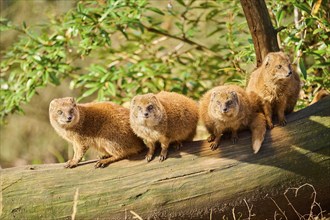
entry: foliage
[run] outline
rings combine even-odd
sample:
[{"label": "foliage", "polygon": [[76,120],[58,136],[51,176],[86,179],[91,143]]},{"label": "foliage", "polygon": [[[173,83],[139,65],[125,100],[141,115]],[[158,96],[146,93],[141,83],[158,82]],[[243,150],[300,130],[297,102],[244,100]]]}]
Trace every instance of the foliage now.
[{"label": "foliage", "polygon": [[[305,98],[310,102],[316,92],[320,90],[321,87],[326,88],[330,88],[330,13],[330,6],[327,0],[309,0],[305,1],[293,0],[288,1],[283,1],[279,4],[273,4],[269,7],[272,8],[276,27],[281,29],[284,28],[279,34],[283,49],[294,56],[294,62],[298,67],[302,75],[304,84],[303,88],[305,93]],[[300,102],[302,108],[306,103]],[[295,19],[291,18],[293,13],[295,14]]]},{"label": "foliage", "polygon": [[[242,70],[238,64],[246,60],[240,60],[239,55],[244,47],[250,47],[242,57],[251,60],[250,56],[253,52],[250,42],[238,42],[238,32],[248,34],[241,9],[237,7],[238,1],[207,2],[203,1],[185,1],[179,0],[172,2],[162,1],[160,5],[154,1],[132,0],[128,1],[107,0],[109,1],[80,1],[75,8],[64,15],[53,19],[49,24],[44,25],[28,26],[24,23],[20,26],[13,24],[9,20],[2,18],[1,23],[1,31],[16,29],[22,37],[3,54],[1,65],[1,103],[1,119],[11,112],[20,111],[22,103],[27,103],[39,89],[50,84],[59,85],[64,78],[69,78],[71,82],[71,88],[81,89],[81,98],[97,95],[97,100],[110,100],[120,102],[129,100],[134,94],[167,90],[179,92],[198,98],[200,94],[209,88],[232,77],[238,76],[242,79]],[[244,25],[236,25],[238,20]]]},{"label": "foliage", "polygon": [[[55,17],[46,24],[29,26],[25,23],[18,25],[5,18],[1,18],[1,35],[10,30],[14,30],[20,33],[20,39],[9,48],[2,52],[1,57],[1,120],[10,113],[21,111],[22,104],[27,103],[43,88],[50,84],[58,85],[65,79],[71,80],[70,88],[80,90],[80,99],[90,97],[94,99],[121,102],[127,101],[136,94],[164,90],[180,92],[196,99],[205,91],[212,87],[225,82],[233,82],[244,85],[246,69],[254,62],[255,57],[249,31],[238,0],[210,1],[185,0],[164,1],[129,0],[100,0],[96,1],[79,1],[74,9],[59,17]],[[279,33],[286,51],[296,52],[294,56],[307,80],[305,88],[313,85],[329,87],[329,70],[324,67],[329,64],[329,21],[326,17],[326,2],[310,0],[306,3],[294,0],[273,3],[274,20],[279,28],[285,20],[289,24]],[[293,6],[297,7],[303,16],[299,22],[299,26],[295,27],[292,17]],[[316,10],[316,6],[320,2],[324,4]]]}]

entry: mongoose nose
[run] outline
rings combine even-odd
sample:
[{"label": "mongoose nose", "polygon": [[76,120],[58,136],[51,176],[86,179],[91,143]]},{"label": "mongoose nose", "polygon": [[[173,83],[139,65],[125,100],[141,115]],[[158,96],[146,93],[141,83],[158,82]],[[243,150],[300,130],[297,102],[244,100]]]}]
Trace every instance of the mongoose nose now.
[{"label": "mongoose nose", "polygon": [[145,112],[144,115],[146,118],[150,115],[149,114],[148,112]]},{"label": "mongoose nose", "polygon": [[223,113],[226,113],[228,110],[228,108],[226,107],[224,108],[223,109]]},{"label": "mongoose nose", "polygon": [[290,70],[287,75],[288,78],[292,73],[292,71]]},{"label": "mongoose nose", "polygon": [[67,117],[67,121],[70,122],[72,120],[72,116],[68,116],[70,117]]}]

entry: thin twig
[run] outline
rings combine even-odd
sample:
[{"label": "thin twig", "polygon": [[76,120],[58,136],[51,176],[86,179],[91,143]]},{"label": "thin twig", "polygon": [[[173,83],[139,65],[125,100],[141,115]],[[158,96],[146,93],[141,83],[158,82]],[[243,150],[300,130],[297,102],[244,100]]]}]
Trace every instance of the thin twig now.
[{"label": "thin twig", "polygon": [[130,213],[133,215],[133,219],[137,219],[142,220],[144,219],[138,215],[138,214],[131,210],[130,209]]},{"label": "thin twig", "polygon": [[74,196],[73,209],[73,211],[71,217],[72,220],[75,220],[75,218],[77,211],[78,198],[79,194],[79,188],[77,188]]}]

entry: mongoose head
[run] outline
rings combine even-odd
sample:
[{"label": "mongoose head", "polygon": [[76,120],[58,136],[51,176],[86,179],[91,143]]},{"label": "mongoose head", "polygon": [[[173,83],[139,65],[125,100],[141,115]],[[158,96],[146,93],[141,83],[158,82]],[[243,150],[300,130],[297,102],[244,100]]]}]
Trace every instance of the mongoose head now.
[{"label": "mongoose head", "polygon": [[162,119],[164,110],[162,105],[156,96],[155,94],[149,93],[150,94],[139,95],[135,96],[132,100],[130,105],[130,109],[131,119],[136,123],[141,124],[139,125],[153,126],[158,125],[161,120]]},{"label": "mongoose head", "polygon": [[286,80],[291,78],[293,72],[290,60],[288,56],[285,53],[281,52],[270,52],[272,53],[268,53],[264,60],[263,65],[265,68],[266,72],[271,78],[271,80],[275,82],[280,81]]},{"label": "mongoose head", "polygon": [[56,122],[59,126],[67,128],[70,127],[74,126],[79,120],[80,116],[79,112],[77,108],[75,99],[72,97],[67,97],[65,98],[61,98],[52,100],[49,107],[49,114],[51,121]]},{"label": "mongoose head", "polygon": [[224,119],[222,118],[235,117],[239,112],[239,102],[237,94],[235,91],[231,91],[225,90],[224,91],[214,90],[211,94],[209,106],[209,114],[210,114],[215,118]]}]

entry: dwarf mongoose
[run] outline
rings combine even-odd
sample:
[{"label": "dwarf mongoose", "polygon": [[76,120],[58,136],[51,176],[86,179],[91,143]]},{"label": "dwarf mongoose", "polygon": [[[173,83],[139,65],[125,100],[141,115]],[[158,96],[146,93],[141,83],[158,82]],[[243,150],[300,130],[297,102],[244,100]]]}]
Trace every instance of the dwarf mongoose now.
[{"label": "dwarf mongoose", "polygon": [[212,142],[210,146],[213,151],[218,148],[220,144],[220,140],[224,132],[231,132],[231,136],[233,143],[236,143],[238,139],[237,131],[242,129],[249,128],[252,133],[252,146],[254,153],[258,152],[264,139],[264,137],[266,130],[266,121],[263,114],[257,112],[257,108],[244,90],[238,86],[232,85],[228,85],[224,86],[219,86],[212,89],[203,95],[200,101],[200,116],[210,135],[207,141]]},{"label": "dwarf mongoose", "polygon": [[88,103],[84,104],[77,104],[74,98],[70,97],[51,100],[49,111],[50,121],[57,133],[69,142],[73,144],[74,154],[73,158],[66,163],[66,167],[72,168],[76,166],[90,146],[94,147],[104,155],[103,159],[101,159],[96,163],[95,167],[104,167],[111,163],[127,157],[131,155],[136,154],[145,148],[142,140],[136,136],[130,128],[129,119],[129,110],[119,105],[109,102]]},{"label": "dwarf mongoose", "polygon": [[262,102],[262,106],[266,119],[268,127],[273,129],[272,116],[273,110],[278,115],[279,124],[283,126],[286,125],[285,113],[289,113],[292,112],[299,96],[300,88],[300,81],[299,76],[296,72],[292,70],[290,59],[284,52],[272,52],[266,56],[261,66],[254,71],[251,75],[246,90],[248,92],[257,94],[260,98]]},{"label": "dwarf mongoose", "polygon": [[146,156],[146,160],[150,161],[154,154],[156,141],[161,144],[161,151],[159,159],[162,161],[166,159],[169,145],[172,143],[176,144],[177,146],[181,146],[181,142],[186,141],[191,141],[195,135],[198,119],[198,107],[196,102],[186,96],[172,92],[167,92],[163,91],[155,95],[151,93],[136,96],[132,99],[130,107],[130,121],[132,129],[137,135],[143,139],[149,150]]},{"label": "dwarf mongoose", "polygon": [[330,93],[326,90],[324,89],[322,89],[316,93],[312,101],[309,105],[311,105],[328,96],[330,96]]}]

